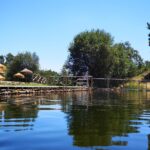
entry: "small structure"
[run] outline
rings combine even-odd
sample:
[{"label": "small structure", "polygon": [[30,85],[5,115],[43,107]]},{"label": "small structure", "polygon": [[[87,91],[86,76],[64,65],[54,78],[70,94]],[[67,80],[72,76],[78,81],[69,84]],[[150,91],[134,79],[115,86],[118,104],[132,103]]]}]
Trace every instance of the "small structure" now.
[{"label": "small structure", "polygon": [[2,64],[0,64],[0,74],[5,74],[6,70],[6,66]]},{"label": "small structure", "polygon": [[78,78],[76,81],[76,85],[79,86],[87,86],[88,87],[89,86],[89,82],[88,77],[84,77],[86,78]]},{"label": "small structure", "polygon": [[5,80],[5,76],[4,78],[1,74],[0,77],[0,81],[1,81]]},{"label": "small structure", "polygon": [[33,72],[30,70],[26,68],[24,69],[21,71],[20,71],[24,76],[25,74],[26,82],[28,81],[28,82],[32,81],[32,76]]},{"label": "small structure", "polygon": [[5,70],[6,70],[6,66],[2,64],[0,64],[0,68],[4,69]]},{"label": "small structure", "polygon": [[32,74],[34,73],[30,70],[26,68],[21,71],[20,72],[26,75],[31,74]]},{"label": "small structure", "polygon": [[17,73],[13,75],[15,76],[13,77],[23,79],[26,77],[24,75],[20,73]]},{"label": "small structure", "polygon": [[148,73],[144,76],[145,81],[146,80],[150,80],[150,72]]},{"label": "small structure", "polygon": [[1,67],[0,70],[0,74],[4,74],[5,72]]},{"label": "small structure", "polygon": [[5,80],[5,76],[4,78],[6,70],[6,66],[2,64],[0,64],[0,81],[1,81]]},{"label": "small structure", "polygon": [[42,75],[37,74],[33,74],[33,80],[32,81],[37,83],[41,83],[45,84],[47,81],[47,79],[46,78],[41,76]]}]

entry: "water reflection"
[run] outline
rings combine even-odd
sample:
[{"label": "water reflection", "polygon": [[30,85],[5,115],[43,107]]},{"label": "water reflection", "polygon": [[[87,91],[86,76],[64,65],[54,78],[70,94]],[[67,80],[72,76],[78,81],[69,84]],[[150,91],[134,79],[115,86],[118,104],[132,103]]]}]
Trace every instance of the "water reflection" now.
[{"label": "water reflection", "polygon": [[[134,92],[130,93],[129,92],[125,93],[118,93],[120,94],[112,93],[96,93],[93,95],[85,93],[80,93],[80,95],[74,95],[73,102],[72,106],[68,112],[68,116],[67,119],[68,121],[69,135],[73,136],[73,140],[74,140],[73,144],[77,146],[83,147],[104,146],[110,146],[115,145],[124,146],[128,145],[128,137],[130,134],[142,132],[140,127],[149,126],[150,124],[150,101],[148,101],[148,93],[142,93]],[[145,109],[149,109],[146,112]],[[121,139],[120,141],[120,137],[122,137]]]},{"label": "water reflection", "polygon": [[[37,144],[34,147],[32,141],[28,146],[33,146],[32,150],[37,149],[38,144],[41,145],[46,141],[50,144],[44,143],[48,146],[44,149],[65,149],[67,144],[69,149],[78,149],[83,148],[90,149],[92,148],[97,150],[100,149],[115,149],[119,146],[122,150],[125,146],[127,149],[131,149],[137,145],[139,149],[150,149],[150,134],[149,130],[150,126],[150,92],[133,92],[113,93],[109,93],[97,91],[93,93],[86,92],[82,92],[63,94],[54,94],[42,96],[30,97],[6,97],[0,98],[0,132],[9,132],[13,131],[16,134],[18,130],[23,133],[26,131],[31,134],[32,139],[29,139]],[[55,146],[51,147],[54,142],[53,138],[56,141],[64,141]],[[139,143],[139,139],[144,144],[140,145]],[[26,138],[25,134],[22,138]],[[71,139],[70,142],[69,144],[68,139]]]},{"label": "water reflection", "polygon": [[[10,97],[0,97],[0,130],[3,131],[7,132],[12,131],[18,131],[33,130],[36,123],[36,119],[39,118],[38,114],[43,111],[58,110],[63,110],[63,112],[66,112],[68,109],[70,103],[70,99],[69,99],[71,95],[70,94],[66,95],[62,94],[52,94],[54,95],[39,96],[31,97],[33,96],[23,97],[16,97],[18,96]],[[68,99],[68,104],[67,102]]]},{"label": "water reflection", "polygon": [[148,134],[148,150],[150,150],[150,134]]},{"label": "water reflection", "polygon": [[27,104],[22,105],[15,103],[17,104],[10,104],[6,103],[2,102],[4,103],[0,103],[0,126],[1,130],[7,131],[17,131],[28,130],[32,130],[34,125],[33,123],[35,120],[37,116],[37,112],[36,105],[25,105]]}]

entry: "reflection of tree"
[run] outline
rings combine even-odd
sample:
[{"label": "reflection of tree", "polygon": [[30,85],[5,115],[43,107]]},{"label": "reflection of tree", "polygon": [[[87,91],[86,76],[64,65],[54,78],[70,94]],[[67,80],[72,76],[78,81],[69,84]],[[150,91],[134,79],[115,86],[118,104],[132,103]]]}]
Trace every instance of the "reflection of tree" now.
[{"label": "reflection of tree", "polygon": [[35,119],[37,116],[38,111],[36,107],[36,105],[30,104],[26,105],[14,104],[8,104],[8,103],[4,105],[0,104],[2,110],[0,111],[2,112],[0,118],[0,127],[4,129],[4,131],[15,131],[28,130],[32,130],[33,128],[34,123]]},{"label": "reflection of tree", "polygon": [[[90,107],[87,109],[83,106],[73,106],[73,107],[68,117],[69,130],[69,134],[74,136],[74,144],[80,146],[87,146],[106,145],[111,145],[113,141],[112,142],[112,137],[115,136],[127,136],[128,134],[129,133],[138,132],[136,128],[129,126],[129,120],[131,119],[129,116],[130,111],[129,113],[126,109],[123,108],[113,107],[108,106],[108,107],[101,106],[97,107],[98,106]],[[119,143],[122,144],[126,144],[125,142]]]},{"label": "reflection of tree", "polygon": [[[23,97],[15,96],[7,98],[8,97],[0,97],[0,128],[4,130],[5,131],[14,131],[31,130],[33,129],[35,120],[37,117],[38,111],[43,110],[49,110],[62,109],[64,112],[68,110],[70,102],[71,94],[68,94],[60,93],[58,94],[53,94],[42,96],[41,95],[39,96],[31,97],[33,96]],[[60,108],[59,106],[60,104]]]},{"label": "reflection of tree", "polygon": [[143,101],[143,99],[146,100],[145,95],[142,95],[142,93],[131,92],[115,94],[113,93],[96,93],[92,94],[87,92],[76,92],[67,94],[63,93],[55,94],[51,94],[47,96],[38,96],[34,98],[30,97],[26,98],[21,98],[7,99],[7,103],[0,103],[0,111],[5,113],[0,114],[0,129],[7,131],[12,131],[28,130],[33,129],[34,122],[37,117],[38,110],[50,110],[57,109],[61,110],[66,113],[66,117],[68,125],[68,132],[73,138],[74,145],[82,147],[83,146],[87,147],[90,146],[99,146],[108,145],[106,146],[115,145],[127,145],[128,141],[124,138],[119,137],[126,137],[130,133],[135,133],[140,131],[137,125],[139,125],[138,118],[139,120],[142,113],[143,115],[143,108],[149,108],[148,101]]},{"label": "reflection of tree", "polygon": [[67,116],[69,130],[69,134],[73,136],[74,141],[74,145],[79,146],[87,146],[118,145],[127,145],[127,141],[117,141],[112,137],[119,136],[128,136],[129,133],[134,133],[138,132],[138,127],[132,126],[130,120],[136,120],[138,116],[142,113],[142,110],[140,109],[140,105],[129,105],[129,106],[125,104],[125,98],[118,101],[115,99],[120,97],[116,95],[111,95],[112,97],[107,98],[107,94],[100,94],[102,95],[96,98],[93,94],[93,99],[91,99],[91,96],[87,97],[87,92],[84,99],[84,94],[80,95],[73,96],[73,103],[69,110],[68,111],[68,118]]}]

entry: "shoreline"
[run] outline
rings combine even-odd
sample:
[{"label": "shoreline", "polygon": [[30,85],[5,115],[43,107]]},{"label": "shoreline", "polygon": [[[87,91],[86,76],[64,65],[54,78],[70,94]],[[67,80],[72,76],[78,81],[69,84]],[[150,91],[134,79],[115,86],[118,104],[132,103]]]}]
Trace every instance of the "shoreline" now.
[{"label": "shoreline", "polygon": [[5,86],[0,86],[0,95],[19,95],[26,94],[24,95],[29,94],[37,94],[41,93],[43,94],[50,93],[65,92],[69,92],[82,91],[86,91],[90,90],[90,88],[81,86],[11,86],[5,85],[7,86],[3,85]]}]

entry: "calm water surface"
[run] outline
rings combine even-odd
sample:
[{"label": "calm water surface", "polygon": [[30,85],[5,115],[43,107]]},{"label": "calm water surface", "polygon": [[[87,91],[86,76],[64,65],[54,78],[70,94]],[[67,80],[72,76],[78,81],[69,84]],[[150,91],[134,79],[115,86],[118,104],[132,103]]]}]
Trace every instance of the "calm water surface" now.
[{"label": "calm water surface", "polygon": [[10,97],[0,98],[0,150],[125,150],[150,150],[150,92],[144,93],[132,92],[114,93],[95,92],[91,94],[87,92],[78,93],[60,94],[53,94],[47,96],[25,97]]}]

